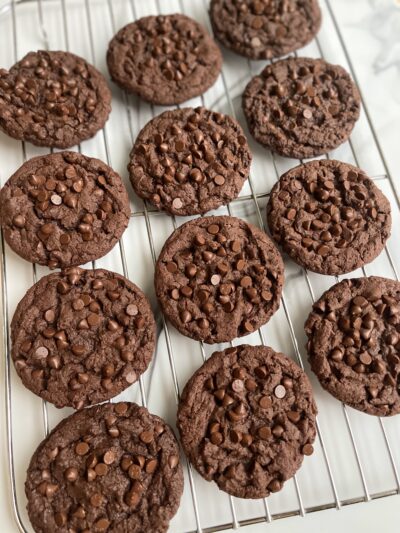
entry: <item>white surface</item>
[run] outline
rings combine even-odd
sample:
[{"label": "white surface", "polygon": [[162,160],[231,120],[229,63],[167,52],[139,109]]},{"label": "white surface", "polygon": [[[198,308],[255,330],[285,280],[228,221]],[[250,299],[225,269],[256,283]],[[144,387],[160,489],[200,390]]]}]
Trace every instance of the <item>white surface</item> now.
[{"label": "white surface", "polygon": [[[393,0],[331,0],[332,5],[341,27],[369,109],[395,180],[400,180],[399,126],[400,122],[399,90],[400,74],[400,53],[399,48],[400,8]],[[380,501],[348,507],[340,511],[326,511],[301,518],[282,519],[270,525],[250,526],[247,531],[331,531],[387,531],[399,528],[399,496]],[[320,422],[340,500],[363,496],[364,492],[341,405],[321,390],[315,378],[311,376],[320,412]],[[41,402],[22,386],[12,369],[15,456],[18,500],[25,525],[23,483],[26,467],[33,450],[43,437]],[[368,490],[372,493],[397,488],[377,419],[348,409],[349,416],[358,448]],[[160,332],[156,359],[144,378],[150,410],[174,423],[175,405],[173,381],[163,332]],[[152,260],[143,216],[133,217],[123,240],[127,255],[129,276],[145,290],[156,309],[152,283]],[[307,459],[296,477],[305,508],[332,502],[333,498],[321,447],[317,440],[315,455]],[[285,297],[302,355],[305,361],[303,323],[310,308],[311,300],[302,270],[286,260]],[[124,102],[118,89],[114,88],[113,112],[107,126],[106,137],[109,143],[111,164],[126,178],[126,159],[132,143]],[[194,473],[202,527],[232,522],[229,498]],[[66,0],[69,49],[92,60],[83,0]],[[384,169],[363,113],[351,137],[360,163],[372,176],[383,175]],[[31,49],[44,47],[38,23],[36,2],[32,2],[28,7],[17,7],[18,59]],[[106,0],[90,0],[94,33],[95,63],[105,74],[105,49],[113,32]],[[179,388],[202,362],[199,344],[186,339],[170,329]],[[32,267],[7,249],[7,269],[9,284],[9,311],[11,316],[17,302],[32,283]],[[12,519],[6,464],[4,398],[2,393],[0,403],[2,438],[0,447],[2,481],[0,487],[1,532],[14,533],[17,529]],[[226,52],[224,67],[227,84],[240,120],[240,95],[250,76],[247,60]],[[268,192],[277,178],[270,153],[252,142],[254,157],[252,176],[257,194]],[[268,343],[296,359],[283,306],[262,331]],[[60,0],[43,1],[44,18],[51,49],[65,49],[66,45]],[[346,60],[323,0],[324,23],[319,37],[323,53],[329,61],[346,65]],[[0,177],[2,184],[22,162],[21,145],[0,133]],[[171,531],[175,533],[196,529],[192,499],[186,474],[186,487],[179,512],[171,524]],[[267,499],[272,514],[299,509],[295,483],[289,480],[282,492]],[[0,19],[0,65],[7,68],[14,62],[11,17],[5,13]],[[231,112],[221,77],[203,98],[206,105],[227,113]],[[157,253],[173,227],[170,218],[158,215],[150,217]],[[233,499],[238,520],[259,516],[265,512],[263,503]],[[151,116],[151,107],[131,98],[133,136]],[[383,422],[400,469],[400,416]],[[133,18],[128,0],[113,0],[116,29]],[[104,140],[101,133],[81,145],[84,153],[106,159]],[[232,205],[233,214],[257,223],[253,201],[243,201]],[[184,11],[207,24],[203,0],[183,0]],[[394,276],[386,255],[382,256],[366,268],[368,274]],[[397,211],[389,247],[400,266],[400,218]],[[118,247],[95,265],[123,272]],[[133,0],[138,16],[157,12],[157,6],[154,0]],[[335,281],[331,278],[309,275],[317,296]],[[354,163],[351,147],[347,143],[331,154],[337,158]],[[164,13],[182,10],[178,0],[159,0]],[[50,426],[67,414],[68,410],[58,411],[49,406]],[[134,384],[122,397],[140,402],[139,386]],[[390,198],[394,209],[395,200],[387,179],[376,182]],[[278,172],[295,165],[296,161],[276,158]],[[298,53],[302,55],[318,56],[318,47],[313,43]],[[144,208],[128,186],[134,212]],[[26,145],[28,158],[47,151]],[[261,343],[259,336],[255,333],[239,342]],[[262,63],[251,63],[253,73],[262,69]],[[189,105],[201,105],[201,99],[194,99]],[[247,184],[241,196],[251,194]],[[207,355],[219,347],[206,347]],[[45,274],[47,269],[38,268],[38,276]],[[0,376],[4,384],[3,365]]]}]

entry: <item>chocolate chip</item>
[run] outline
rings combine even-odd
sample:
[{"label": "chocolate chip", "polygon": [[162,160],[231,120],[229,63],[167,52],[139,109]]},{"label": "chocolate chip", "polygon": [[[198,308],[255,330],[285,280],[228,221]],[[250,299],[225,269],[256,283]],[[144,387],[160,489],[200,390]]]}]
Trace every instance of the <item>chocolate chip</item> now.
[{"label": "chocolate chip", "polygon": [[272,433],[270,428],[266,426],[263,426],[258,429],[258,434],[259,438],[263,440],[267,440],[271,437]]},{"label": "chocolate chip", "polygon": [[275,387],[274,392],[275,396],[279,399],[283,399],[286,395],[286,390],[284,386],[283,385],[279,385]]},{"label": "chocolate chip", "polygon": [[82,456],[88,453],[89,449],[89,445],[85,442],[80,442],[76,445],[75,450],[76,454],[80,456]]},{"label": "chocolate chip", "polygon": [[139,436],[140,439],[143,443],[148,444],[152,442],[154,438],[153,432],[151,431],[143,431]]},{"label": "chocolate chip", "polygon": [[259,401],[259,404],[261,408],[266,409],[270,408],[272,406],[272,402],[270,398],[267,396],[262,396]]},{"label": "chocolate chip", "polygon": [[69,481],[71,482],[75,481],[78,477],[78,471],[77,469],[73,467],[70,467],[66,469],[64,473],[64,477]]},{"label": "chocolate chip", "polygon": [[302,453],[305,455],[309,456],[313,454],[314,450],[313,446],[312,445],[308,443],[309,444],[305,444],[302,448]]},{"label": "chocolate chip", "polygon": [[46,347],[42,346],[39,346],[35,351],[35,356],[38,358],[44,358],[48,356],[49,352],[49,351]]}]

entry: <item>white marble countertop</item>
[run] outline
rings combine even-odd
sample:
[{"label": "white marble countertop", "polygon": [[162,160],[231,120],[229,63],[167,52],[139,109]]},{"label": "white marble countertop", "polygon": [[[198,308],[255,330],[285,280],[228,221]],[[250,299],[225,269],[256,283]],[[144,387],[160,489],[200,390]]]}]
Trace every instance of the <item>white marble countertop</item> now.
[{"label": "white marble countertop", "polygon": [[[352,65],[391,177],[395,186],[400,194],[400,0],[330,0],[330,4],[340,27]],[[244,532],[258,533],[265,530],[274,533],[292,532],[301,533],[335,533],[339,530],[345,533],[391,533],[399,529],[400,517],[400,496],[393,496],[380,500],[348,506],[339,511],[332,510],[308,514],[303,518],[298,517],[279,520],[270,524],[262,524],[239,528]],[[0,449],[0,510],[1,514],[0,533],[16,533],[17,528],[13,519],[8,481],[5,431],[4,380],[4,365],[0,364],[0,426],[1,430]],[[354,140],[363,165],[374,175],[381,175],[385,170],[381,164],[371,136],[363,136],[361,127],[356,126]],[[3,181],[11,167],[12,142],[0,134],[0,177]],[[342,53],[338,53],[337,37],[321,39],[325,58],[333,62],[345,64],[347,58]],[[4,45],[0,52],[0,64],[11,56],[4,44],[11,47],[11,33],[4,42],[5,36],[0,34],[0,41]],[[120,157],[116,148],[114,165],[123,169],[126,148],[123,144]],[[33,403],[37,409],[38,403],[29,393],[24,398],[23,410],[30,412]],[[145,13],[148,6],[154,4],[154,0],[132,0]],[[26,432],[34,433],[37,442],[42,428],[37,429],[32,421],[27,424]],[[26,275],[28,271],[25,265],[18,263],[15,275]],[[347,159],[348,148],[338,149],[334,155]],[[204,0],[183,0],[185,6],[193,5],[193,9]],[[99,157],[96,144],[89,142],[85,147]],[[152,399],[156,413],[163,414],[163,405]],[[160,0],[160,4],[167,10],[176,0]],[[316,50],[311,46],[299,52],[300,55],[313,54]],[[27,46],[36,46],[28,34],[33,31],[30,26],[27,30]],[[392,248],[400,262],[400,248],[392,244]],[[114,263],[112,258],[101,265],[112,269]],[[77,4],[78,0],[66,0],[68,7]],[[328,0],[320,0],[326,13]],[[61,6],[60,0],[51,0],[52,4]],[[17,465],[17,470],[21,473],[26,466]],[[25,462],[28,453],[24,450],[21,456]],[[17,295],[24,290],[23,286],[16,288]],[[9,1],[0,0],[0,9]],[[279,161],[281,165],[293,165],[289,162]],[[183,504],[191,505],[188,496]],[[329,27],[329,31],[335,32],[334,27]],[[178,531],[171,526],[171,533]],[[318,472],[313,470],[313,475],[318,476]],[[63,31],[61,27],[52,31]],[[116,114],[118,121],[118,104]],[[329,430],[329,418],[327,424]]]}]

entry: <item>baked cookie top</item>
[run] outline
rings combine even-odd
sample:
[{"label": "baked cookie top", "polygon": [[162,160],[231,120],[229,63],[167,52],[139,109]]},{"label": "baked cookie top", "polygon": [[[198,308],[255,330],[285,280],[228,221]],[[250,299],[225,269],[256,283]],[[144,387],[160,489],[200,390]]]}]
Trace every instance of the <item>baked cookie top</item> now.
[{"label": "baked cookie top", "polygon": [[57,531],[91,531],[98,533],[109,531],[128,531],[134,533],[152,532],[163,533],[167,531],[170,520],[177,511],[183,488],[183,474],[179,459],[179,447],[171,429],[162,419],[149,413],[147,409],[132,403],[109,403],[78,411],[62,421],[39,446],[32,458],[28,469],[25,490],[28,501],[28,513],[34,530],[39,533],[53,533]]},{"label": "baked cookie top", "polygon": [[310,383],[305,373],[288,357],[268,347],[242,345],[222,352],[215,352],[192,377],[186,385],[181,398],[178,411],[178,424],[183,448],[193,465],[205,479],[215,481],[222,490],[240,498],[260,498],[281,490],[284,482],[293,476],[301,464],[304,456],[313,453],[313,442],[316,434],[315,419],[317,410],[313,397]]},{"label": "baked cookie top", "polygon": [[267,208],[267,218],[272,237],[289,255],[292,259],[305,268],[322,274],[339,275],[355,270],[370,262],[379,255],[390,235],[391,227],[391,209],[389,201],[368,176],[360,169],[352,165],[334,160],[317,160],[295,167],[284,174],[272,189]]},{"label": "baked cookie top", "polygon": [[179,109],[165,112],[151,120],[141,131],[131,152],[128,168],[132,185],[139,196],[150,201],[158,208],[176,215],[186,215],[201,214],[226,204],[237,197],[245,181],[249,175],[252,156],[242,129],[238,122],[229,116],[200,107]]},{"label": "baked cookie top", "polygon": [[284,268],[281,256],[268,236],[258,228],[238,218],[225,216],[214,216],[195,219],[180,226],[166,241],[157,261],[155,272],[155,288],[162,310],[171,322],[183,335],[210,343],[225,342],[253,332],[267,322],[279,306],[284,278]]},{"label": "baked cookie top", "polygon": [[104,401],[115,396],[134,383],[147,368],[154,352],[156,335],[155,321],[147,298],[139,288],[121,275],[103,269],[85,270],[75,267],[43,277],[28,291],[17,307],[11,325],[12,355],[17,372],[28,389],[59,407],[70,406],[78,408]]},{"label": "baked cookie top", "polygon": [[41,146],[61,148],[69,148],[92,136],[105,125],[111,110],[111,93],[103,76],[97,69],[82,58],[71,53],[62,51],[38,51],[29,53],[9,70],[0,69],[0,128],[9,136]]},{"label": "baked cookie top", "polygon": [[222,56],[218,47],[204,27],[194,20],[182,14],[173,14],[169,15],[147,16],[125,26],[111,39],[107,54],[107,61],[110,74],[113,80],[124,89],[137,94],[145,100],[155,104],[166,105],[178,104],[204,93],[216,80],[222,67]]},{"label": "baked cookie top", "polygon": [[367,277],[344,280],[325,292],[315,304],[305,326],[308,342],[309,361],[322,386],[336,398],[356,409],[373,415],[390,416],[400,412],[400,366],[398,354],[400,347],[400,282],[380,277]]},{"label": "baked cookie top", "polygon": [[25,162],[6,183],[0,192],[0,221],[3,228],[6,241],[14,251],[28,261],[49,266],[50,268],[75,266],[97,259],[109,252],[121,237],[129,222],[130,210],[128,194],[120,176],[106,164],[97,159],[87,157],[75,152],[60,152],[33,158]]},{"label": "baked cookie top", "polygon": [[340,66],[330,64],[321,59],[299,57],[280,60],[265,67],[263,71],[249,82],[243,95],[243,108],[250,132],[260,144],[283,156],[301,159],[313,157],[334,149],[347,140],[360,113],[360,96],[357,88],[347,72]]}]

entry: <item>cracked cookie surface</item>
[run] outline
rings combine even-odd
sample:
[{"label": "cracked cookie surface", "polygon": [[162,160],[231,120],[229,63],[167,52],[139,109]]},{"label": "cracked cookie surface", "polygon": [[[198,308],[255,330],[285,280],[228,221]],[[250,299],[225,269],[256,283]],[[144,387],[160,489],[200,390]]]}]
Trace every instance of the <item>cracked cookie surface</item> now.
[{"label": "cracked cookie surface", "polygon": [[28,261],[49,266],[50,268],[74,266],[95,260],[109,252],[122,235],[129,222],[130,210],[128,195],[119,175],[107,165],[99,160],[87,157],[75,152],[61,152],[33,158],[25,162],[6,183],[0,192],[0,218],[6,241],[15,252]]},{"label": "cracked cookie surface", "polygon": [[268,347],[242,345],[222,352],[215,352],[192,377],[185,386],[178,409],[178,426],[184,451],[199,473],[209,481],[214,480],[222,490],[240,498],[260,498],[281,490],[285,481],[293,476],[302,463],[304,455],[311,455],[316,432],[315,419],[317,411],[308,377],[292,360]]},{"label": "cracked cookie surface", "polygon": [[347,72],[340,66],[330,64],[321,59],[299,57],[283,59],[265,67],[263,71],[249,82],[243,94],[242,103],[250,132],[260,144],[283,156],[300,159],[314,157],[334,149],[347,140],[360,114],[360,96],[357,88]]},{"label": "cracked cookie surface", "polygon": [[305,268],[323,274],[338,275],[350,272],[365,265],[377,257],[383,249],[391,231],[391,210],[389,201],[368,176],[360,169],[349,164],[333,160],[318,160],[301,165],[286,172],[272,189],[267,209],[267,218],[272,237],[289,255],[293,260]]},{"label": "cracked cookie surface", "polygon": [[63,148],[69,148],[92,136],[105,125],[111,110],[111,93],[103,76],[97,69],[78,56],[64,51],[38,51],[29,53],[9,70],[0,69],[0,127],[7,134],[17,139],[27,141],[40,146]]},{"label": "cracked cookie surface", "polygon": [[367,277],[344,280],[325,292],[315,304],[305,326],[308,342],[309,361],[322,386],[336,398],[356,409],[373,415],[390,416],[400,412],[400,360],[399,356],[400,342],[400,282],[380,277]]},{"label": "cracked cookie surface", "polygon": [[28,469],[25,490],[28,501],[28,514],[34,529],[38,533],[69,532],[73,531],[114,532],[128,531],[134,533],[152,532],[166,533],[170,520],[177,511],[183,489],[183,474],[179,459],[179,447],[171,428],[159,417],[151,414],[148,410],[133,403],[111,403],[89,408],[73,414],[59,423],[46,439],[41,443],[32,458]]},{"label": "cracked cookie surface", "polygon": [[13,317],[11,325],[12,356],[16,370],[25,386],[37,395],[59,407],[70,406],[78,408],[104,401],[115,396],[134,383],[147,368],[154,352],[156,333],[155,322],[148,299],[139,288],[121,275],[103,269],[87,270],[74,267],[44,277],[31,288],[20,302]]},{"label": "cracked cookie surface", "polygon": [[151,120],[141,131],[131,152],[128,168],[132,185],[139,196],[148,200],[158,208],[176,215],[186,215],[201,214],[226,204],[237,197],[250,172],[251,154],[241,126],[231,117],[200,107],[179,109],[165,112]]}]

